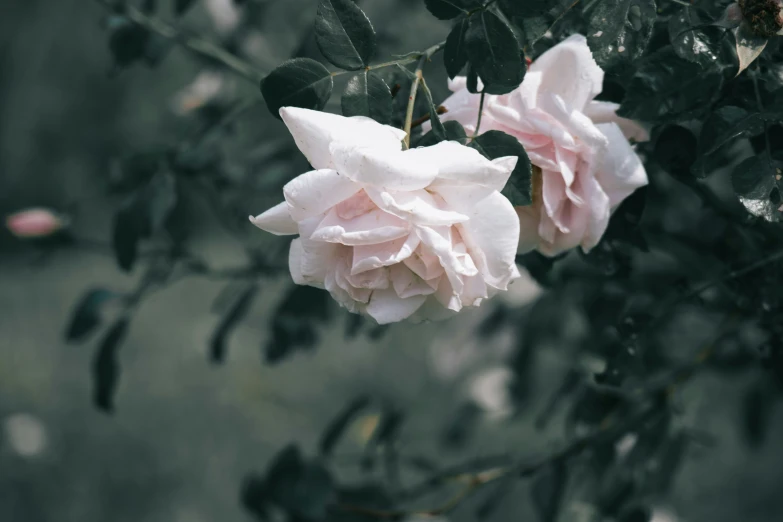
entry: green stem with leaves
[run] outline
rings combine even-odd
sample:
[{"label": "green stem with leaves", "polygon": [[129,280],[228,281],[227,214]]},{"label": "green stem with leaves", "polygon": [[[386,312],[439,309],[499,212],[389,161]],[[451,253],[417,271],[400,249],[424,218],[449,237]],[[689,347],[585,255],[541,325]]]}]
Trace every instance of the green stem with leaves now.
[{"label": "green stem with leaves", "polygon": [[[252,82],[257,84],[266,74],[250,63],[230,53],[214,43],[202,38],[186,34],[172,25],[152,16],[148,15],[133,5],[125,4],[123,13],[129,20],[153,33],[175,42],[197,54],[221,63]],[[108,10],[114,11],[116,5],[109,0],[97,0]]]},{"label": "green stem with leaves", "polygon": [[441,50],[445,47],[445,41],[437,44],[431,47],[422,53],[419,58],[417,67],[414,73],[415,76],[412,84],[407,107],[405,121],[403,130],[407,133],[403,142],[405,150],[410,148],[410,136],[416,97],[419,86],[423,79],[423,68],[426,62],[430,60],[432,56]]}]

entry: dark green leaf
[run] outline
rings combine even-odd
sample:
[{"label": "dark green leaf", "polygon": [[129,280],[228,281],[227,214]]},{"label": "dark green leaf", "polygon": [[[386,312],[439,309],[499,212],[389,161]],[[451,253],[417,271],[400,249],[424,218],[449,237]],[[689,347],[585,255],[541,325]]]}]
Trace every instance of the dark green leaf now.
[{"label": "dark green leaf", "polygon": [[526,70],[518,42],[512,29],[496,15],[488,11],[483,11],[470,16],[468,28],[465,34],[466,50],[470,64],[484,84],[484,92],[491,94],[505,94],[517,88],[522,81]]},{"label": "dark green leaf", "polygon": [[695,136],[691,131],[684,127],[676,125],[670,125],[664,129],[656,141],[654,157],[663,168],[672,175],[681,179],[686,178],[690,176],[690,170],[697,157],[697,140]]},{"label": "dark green leaf", "polygon": [[752,447],[756,448],[762,445],[766,437],[768,430],[771,410],[773,405],[773,398],[767,393],[765,393],[763,386],[757,385],[752,385],[745,393],[743,397],[742,404],[743,434],[747,443]]},{"label": "dark green leaf", "polygon": [[252,474],[244,478],[241,490],[240,497],[243,507],[249,511],[260,520],[268,520],[269,500],[267,489],[267,484],[265,479],[255,474]]},{"label": "dark green leaf", "polygon": [[681,432],[673,436],[663,447],[658,457],[655,472],[650,478],[650,488],[655,492],[662,494],[671,490],[676,473],[680,468],[684,459],[688,445],[690,441],[686,434]]},{"label": "dark green leaf", "polygon": [[779,180],[781,171],[766,156],[752,156],[736,166],[732,174],[732,185],[740,201],[750,214],[771,222],[779,222],[783,216],[783,204],[780,193]]},{"label": "dark green leaf", "polygon": [[131,270],[137,257],[139,241],[149,237],[161,228],[175,206],[177,199],[174,177],[167,173],[159,173],[153,177],[147,185],[133,194],[120,208],[114,217],[113,236],[113,247],[118,265],[125,271]]},{"label": "dark green leaf", "polygon": [[102,288],[96,288],[88,291],[83,295],[74,309],[71,319],[67,328],[65,337],[68,342],[84,340],[83,339],[100,324],[101,320],[101,309],[102,305],[117,296],[112,292]]},{"label": "dark green leaf", "polygon": [[587,31],[588,44],[598,65],[605,69],[610,69],[617,66],[628,64],[642,55],[652,34],[653,27],[657,17],[655,0],[602,0],[596,4],[595,8],[591,11]]},{"label": "dark green leaf", "polygon": [[368,66],[375,52],[376,44],[376,35],[371,23],[365,14],[356,4],[353,0],[320,0],[315,23],[315,34],[316,42],[321,52],[332,64],[347,70],[355,70]]},{"label": "dark green leaf", "polygon": [[329,457],[346,429],[356,416],[370,404],[370,399],[366,396],[359,396],[352,401],[336,416],[323,433],[319,443],[319,450],[321,455],[325,457]]},{"label": "dark green leaf", "polygon": [[271,364],[276,363],[291,355],[298,350],[308,350],[314,348],[317,340],[316,323],[326,321],[329,315],[331,300],[328,292],[312,287],[295,285],[290,290],[276,310],[272,320],[272,334],[264,349],[265,361]]},{"label": "dark green leaf", "polygon": [[649,56],[636,72],[630,83],[618,114],[628,118],[650,122],[665,122],[680,121],[694,117],[705,111],[719,95],[723,80],[722,74],[716,70],[704,70],[697,64],[684,60],[676,55],[673,48],[669,46]]},{"label": "dark green leaf", "polygon": [[117,66],[122,67],[126,67],[138,60],[144,57],[150,37],[149,31],[141,26],[134,23],[128,19],[122,16],[111,16],[108,23],[110,32],[109,41],[109,48]]},{"label": "dark green leaf", "polygon": [[450,120],[442,123],[445,133],[445,137],[439,137],[433,129],[421,137],[416,143],[416,147],[432,146],[442,141],[456,141],[464,145],[467,144],[468,139],[464,129],[461,124],[452,120]]},{"label": "dark green leaf", "polygon": [[129,320],[126,316],[116,322],[108,331],[99,346],[93,362],[94,398],[94,402],[97,408],[107,413],[111,413],[114,408],[114,396],[118,382],[120,369],[117,357],[119,348],[127,333]]},{"label": "dark green leaf", "polygon": [[333,86],[333,79],[328,70],[320,63],[308,58],[294,58],[283,63],[271,72],[261,83],[261,91],[269,111],[280,120],[279,110],[281,107],[290,106],[321,111],[325,106],[331,94]]},{"label": "dark green leaf", "polygon": [[157,0],[143,0],[142,5],[141,3],[140,9],[146,14],[150,15],[155,13],[157,9]]},{"label": "dark green leaf", "polygon": [[210,352],[212,361],[216,363],[221,363],[224,361],[226,352],[226,343],[231,332],[247,313],[258,290],[258,284],[251,284],[243,291],[223,317],[214,332],[210,342]]},{"label": "dark green leaf", "polygon": [[478,94],[478,75],[475,69],[474,69],[469,62],[467,68],[466,83],[466,87],[468,91],[472,94]]},{"label": "dark green leaf", "polygon": [[565,465],[562,461],[557,460],[541,470],[532,483],[531,492],[533,505],[538,516],[541,522],[556,522],[565,489],[567,477],[567,471]]},{"label": "dark green leaf", "polygon": [[696,10],[687,6],[678,13],[672,16],[669,21],[669,32],[670,40],[677,55],[684,59],[697,63],[703,67],[718,66],[718,59],[720,40],[720,34],[715,34],[705,27]]},{"label": "dark green leaf", "polygon": [[424,0],[426,8],[437,18],[441,20],[449,20],[461,15],[469,12],[469,10],[479,8],[482,4],[477,0]]},{"label": "dark green leaf", "polygon": [[552,8],[552,0],[499,0],[500,7],[508,16],[517,16],[521,18],[528,18],[544,14]]},{"label": "dark green leaf", "polygon": [[467,17],[463,17],[453,27],[446,40],[446,45],[444,51],[444,64],[449,77],[453,79],[463,68],[467,62],[467,53],[465,45],[465,35],[470,21]]},{"label": "dark green leaf", "polygon": [[304,460],[300,452],[296,446],[292,445],[284,449],[276,456],[267,473],[266,482],[266,490],[269,500],[295,517],[300,517],[305,520],[317,521],[325,518],[328,506],[337,498],[333,480],[328,470],[318,463]]},{"label": "dark green leaf", "polygon": [[344,116],[364,116],[369,117],[380,123],[389,124],[391,119],[392,111],[392,99],[390,90],[384,81],[375,73],[363,71],[352,78],[346,86],[341,99],[342,112]]},{"label": "dark green leaf", "polygon": [[652,514],[649,508],[643,507],[635,507],[625,512],[619,517],[618,522],[649,522],[652,518]]},{"label": "dark green leaf", "polygon": [[470,145],[489,159],[494,159],[506,156],[517,156],[518,160],[515,168],[506,186],[503,190],[503,194],[516,206],[524,206],[532,204],[532,165],[523,147],[517,139],[500,131],[493,130],[484,133],[473,139]]},{"label": "dark green leaf", "polygon": [[175,0],[174,5],[174,11],[177,16],[181,16],[187,11],[195,4],[195,0]]},{"label": "dark green leaf", "polygon": [[426,85],[422,85],[421,88],[427,101],[429,109],[430,121],[432,127],[432,131],[437,139],[441,141],[447,140],[448,138],[445,128],[437,113],[437,108],[434,103],[431,92]]}]

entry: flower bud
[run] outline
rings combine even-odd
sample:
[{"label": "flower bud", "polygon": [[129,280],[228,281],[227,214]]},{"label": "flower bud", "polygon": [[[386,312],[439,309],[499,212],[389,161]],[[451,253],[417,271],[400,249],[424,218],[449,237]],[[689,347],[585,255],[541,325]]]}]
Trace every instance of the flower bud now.
[{"label": "flower bud", "polygon": [[739,0],[738,3],[744,19],[747,22],[754,33],[760,36],[769,37],[779,34],[783,31],[783,14],[781,11],[781,0]]},{"label": "flower bud", "polygon": [[68,220],[63,216],[58,215],[49,209],[41,208],[32,208],[17,212],[6,217],[6,226],[13,235],[20,238],[40,238],[49,236],[65,228],[68,224]]}]

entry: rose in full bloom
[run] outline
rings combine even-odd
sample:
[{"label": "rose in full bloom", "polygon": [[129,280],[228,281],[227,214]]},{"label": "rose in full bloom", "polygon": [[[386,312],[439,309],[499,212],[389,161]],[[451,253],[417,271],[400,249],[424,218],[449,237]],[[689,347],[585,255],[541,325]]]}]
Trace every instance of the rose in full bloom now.
[{"label": "rose in full bloom", "polygon": [[[499,130],[516,137],[525,148],[534,166],[534,204],[528,207],[517,207],[521,227],[520,252],[536,249],[547,255],[554,255],[577,246],[587,251],[597,244],[607,227],[611,211],[636,189],[647,184],[647,175],[641,162],[628,140],[643,141],[648,138],[646,131],[636,123],[616,116],[617,104],[593,100],[601,92],[604,73],[595,62],[583,36],[574,35],[544,53],[530,65],[522,84],[516,90],[504,95],[486,95],[480,131]],[[481,95],[468,93],[465,77],[459,77],[449,83],[454,94],[442,103],[448,112],[441,118],[459,121],[471,135],[475,131]]]},{"label": "rose in full bloom", "polygon": [[68,226],[68,219],[46,208],[31,208],[11,214],[6,217],[6,228],[15,236],[21,238],[41,238],[49,236],[59,231]]},{"label": "rose in full bloom", "polygon": [[499,291],[504,291],[519,274],[514,262],[520,227],[512,204],[500,193],[516,163],[516,156],[489,161],[474,150],[454,142],[441,142],[437,146],[401,151],[404,132],[363,117],[348,118],[321,112],[287,107],[279,112],[299,147],[314,169],[293,179],[284,188],[285,201],[251,220],[257,227],[278,235],[299,234],[290,246],[289,265],[294,282],[326,289],[340,304],[352,312],[369,314],[381,325],[414,316],[423,319],[432,318],[445,308],[457,312],[463,307],[476,306]]}]

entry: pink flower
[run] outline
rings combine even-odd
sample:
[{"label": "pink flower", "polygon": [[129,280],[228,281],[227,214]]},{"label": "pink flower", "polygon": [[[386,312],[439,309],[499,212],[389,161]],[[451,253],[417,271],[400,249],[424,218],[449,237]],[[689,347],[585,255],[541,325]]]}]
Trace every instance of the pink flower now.
[{"label": "pink flower", "polygon": [[49,236],[66,227],[68,223],[67,219],[45,208],[32,208],[17,212],[6,217],[6,226],[13,235],[20,238],[37,238]]},{"label": "pink flower", "polygon": [[[554,255],[577,246],[587,251],[597,244],[607,227],[611,211],[636,189],[647,184],[647,175],[641,162],[628,140],[644,141],[648,139],[647,132],[635,122],[616,116],[617,104],[593,100],[601,92],[604,73],[595,62],[583,36],[574,35],[550,49],[532,63],[520,87],[505,95],[486,95],[480,131],[500,130],[516,137],[525,148],[532,163],[539,169],[534,169],[534,205],[516,208],[521,228],[519,248],[521,253],[535,249],[547,255]],[[449,110],[441,119],[459,121],[469,134],[474,133],[481,95],[467,92],[465,77],[459,77],[449,84],[454,93],[442,104]]]},{"label": "pink flower", "polygon": [[480,304],[484,299],[507,289],[510,282],[520,276],[514,262],[520,226],[512,205],[500,192],[517,162],[514,156],[489,161],[474,150],[454,142],[444,142],[432,147],[401,151],[404,132],[363,117],[347,118],[327,113],[287,107],[279,111],[300,149],[315,169],[296,177],[284,187],[285,201],[250,220],[258,227],[275,234],[299,234],[290,247],[289,266],[295,283],[327,289],[342,306],[355,313],[367,313],[382,325],[414,316],[425,320],[442,314],[444,307],[453,311]]}]

